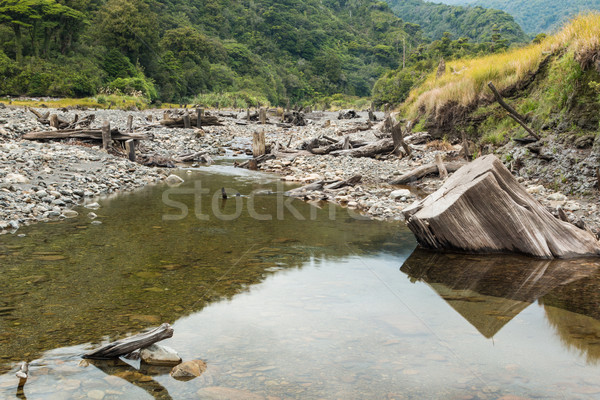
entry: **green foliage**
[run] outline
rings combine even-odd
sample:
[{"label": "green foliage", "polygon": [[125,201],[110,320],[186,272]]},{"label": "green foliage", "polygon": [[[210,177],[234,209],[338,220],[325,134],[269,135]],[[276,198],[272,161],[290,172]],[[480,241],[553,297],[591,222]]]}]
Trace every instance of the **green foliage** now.
[{"label": "green foliage", "polygon": [[600,0],[571,0],[567,1],[561,0],[472,0],[473,5],[494,9],[502,10],[514,16],[515,20],[520,24],[527,33],[536,33],[543,32],[550,33],[555,30],[568,21],[568,19],[590,10],[600,10]]},{"label": "green foliage", "polygon": [[[0,54],[0,73],[4,79],[0,81],[0,92],[8,94],[24,94],[36,96],[81,97],[89,95],[94,95],[102,84],[103,71],[98,68],[94,63],[84,57],[61,57],[55,62],[27,62],[22,66],[17,66],[12,63],[5,64]],[[4,66],[8,64],[8,70]]]},{"label": "green foliage", "polygon": [[476,43],[492,41],[494,33],[499,33],[509,43],[524,43],[528,41],[527,35],[508,13],[502,11],[477,7],[452,6],[443,4],[436,4],[422,0],[387,0],[393,11],[407,21],[421,25],[426,35],[435,40],[441,39],[445,32],[449,32],[455,37],[465,37]]},{"label": "green foliage", "polygon": [[236,92],[226,92],[221,94],[213,93],[196,96],[193,101],[194,103],[206,107],[237,108],[244,108],[266,106],[270,106],[270,103],[266,97],[258,93],[243,90]]},{"label": "green foliage", "polygon": [[113,93],[137,97],[143,96],[147,98],[151,101],[157,99],[158,95],[154,84],[149,80],[142,77],[117,78],[108,84],[108,89]]}]

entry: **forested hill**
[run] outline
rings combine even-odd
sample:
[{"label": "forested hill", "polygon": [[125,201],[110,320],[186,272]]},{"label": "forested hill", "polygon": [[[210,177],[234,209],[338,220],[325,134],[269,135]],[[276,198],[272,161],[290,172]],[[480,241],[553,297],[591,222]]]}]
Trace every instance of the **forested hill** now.
[{"label": "forested hill", "polygon": [[472,7],[454,6],[443,4],[436,4],[420,0],[387,0],[394,12],[400,17],[406,21],[420,25],[427,36],[433,39],[440,39],[445,32],[450,32],[455,39],[464,37],[476,42],[489,42],[498,34],[510,43],[516,42],[521,43],[528,41],[528,37],[512,16],[503,11],[496,10],[479,7]]},{"label": "forested hill", "polygon": [[561,27],[567,20],[587,11],[594,10],[600,10],[600,0],[489,0],[437,0],[437,2],[448,4],[467,4],[502,10],[512,15],[515,19],[523,28],[527,33],[534,34],[544,32],[549,33]]},{"label": "forested hill", "polygon": [[419,26],[404,22],[392,13],[387,3],[373,0],[351,1],[337,0],[17,0],[0,0],[0,94],[29,95],[76,96],[95,95],[102,87],[104,92],[142,93],[147,97],[164,101],[181,101],[202,93],[237,92],[248,102],[262,98],[274,104],[284,104],[289,98],[293,102],[335,93],[368,96],[375,81],[384,71],[398,67],[404,43],[415,47],[423,40]]},{"label": "forested hill", "polygon": [[567,1],[563,0],[477,0],[474,4],[489,8],[493,8],[503,10],[514,16],[516,21],[529,33],[537,33],[544,32],[549,33],[561,27],[568,19],[590,10],[600,10],[600,0],[571,0]]}]

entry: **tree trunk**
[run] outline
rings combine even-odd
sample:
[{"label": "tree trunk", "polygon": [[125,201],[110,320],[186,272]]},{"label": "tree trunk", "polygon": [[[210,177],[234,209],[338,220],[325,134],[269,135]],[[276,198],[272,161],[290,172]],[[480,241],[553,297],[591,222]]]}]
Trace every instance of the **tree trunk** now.
[{"label": "tree trunk", "polygon": [[15,35],[15,44],[16,60],[18,64],[21,64],[23,59],[22,45],[22,41],[21,26],[17,24],[13,24],[13,28]]}]

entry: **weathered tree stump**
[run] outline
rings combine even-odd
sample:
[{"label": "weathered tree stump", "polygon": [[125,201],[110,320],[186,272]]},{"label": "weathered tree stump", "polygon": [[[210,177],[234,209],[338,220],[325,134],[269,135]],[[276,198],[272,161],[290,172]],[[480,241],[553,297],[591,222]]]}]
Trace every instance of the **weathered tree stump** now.
[{"label": "weathered tree stump", "polygon": [[129,133],[133,132],[133,115],[128,115],[127,124],[127,132]]},{"label": "weathered tree stump", "polygon": [[125,142],[126,151],[128,155],[129,160],[133,162],[137,161],[136,160],[135,147],[135,141],[132,139],[130,139]]},{"label": "weathered tree stump", "polygon": [[102,149],[107,150],[110,145],[111,139],[111,134],[110,123],[107,119],[107,121],[104,121],[102,128]]},{"label": "weathered tree stump", "polygon": [[252,147],[253,157],[256,157],[255,158],[266,154],[265,134],[262,130],[259,132],[254,132],[253,137]]},{"label": "weathered tree stump", "polygon": [[463,167],[450,177],[440,189],[426,198],[415,203],[403,211],[408,225],[422,247],[443,250],[454,250],[476,253],[515,252],[542,258],[565,258],[600,255],[600,242],[590,233],[554,217],[521,186],[499,159],[492,155],[486,155]]}]

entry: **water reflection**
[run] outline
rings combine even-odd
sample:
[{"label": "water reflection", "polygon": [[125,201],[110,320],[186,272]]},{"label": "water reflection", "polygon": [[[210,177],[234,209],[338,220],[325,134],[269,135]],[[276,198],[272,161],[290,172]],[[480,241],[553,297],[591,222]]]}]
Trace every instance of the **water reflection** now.
[{"label": "water reflection", "polygon": [[[332,220],[329,207],[318,209],[300,201],[291,201],[282,212],[283,220],[258,221],[248,213],[249,198],[239,197],[224,201],[219,198],[223,185],[232,193],[248,194],[254,190],[276,190],[280,183],[269,176],[232,174],[233,168],[216,166],[203,172],[181,175],[187,182],[175,189],[158,185],[132,194],[115,196],[100,201],[102,208],[96,211],[100,225],[92,225],[86,215],[89,210],[81,208],[79,218],[61,222],[41,224],[22,230],[26,237],[6,236],[0,238],[0,259],[2,263],[0,280],[0,372],[8,370],[13,362],[30,359],[47,350],[89,342],[96,343],[107,337],[114,338],[165,322],[172,322],[203,309],[208,304],[235,296],[280,270],[300,268],[313,257],[334,259],[351,254],[363,254],[384,248],[386,242],[396,243],[389,249],[414,245],[410,234],[398,224],[385,224],[352,218],[336,206],[337,216]],[[182,219],[170,220],[162,218],[178,210],[162,202],[165,191],[171,191],[173,199],[191,210],[200,204],[199,208]],[[273,196],[255,196],[252,207],[264,214],[276,215],[280,208]],[[240,203],[244,211],[234,220],[216,218],[211,209],[213,197],[217,199],[218,211],[232,215]],[[197,219],[198,212],[212,216],[207,220]],[[304,219],[295,218],[290,210],[302,215]],[[203,192],[195,192],[201,185]]]},{"label": "water reflection", "polygon": [[597,361],[600,355],[600,313],[598,309],[600,288],[599,259],[553,260],[538,260],[512,255],[494,255],[482,257],[456,254],[446,254],[417,249],[406,261],[400,269],[414,281],[424,281],[486,338],[491,338],[520,313],[536,301],[544,305],[547,319],[560,335],[562,341],[586,354],[589,361]]}]

